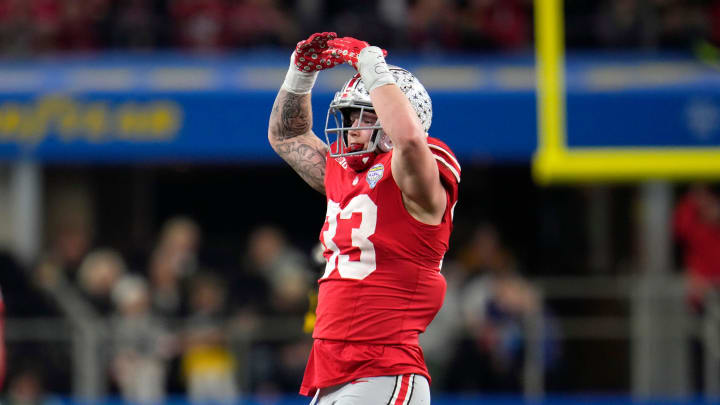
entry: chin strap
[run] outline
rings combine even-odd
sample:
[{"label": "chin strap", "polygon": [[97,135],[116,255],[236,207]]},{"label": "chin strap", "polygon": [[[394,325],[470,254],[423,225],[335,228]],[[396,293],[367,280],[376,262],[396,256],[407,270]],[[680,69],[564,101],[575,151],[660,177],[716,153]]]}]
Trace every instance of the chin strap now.
[{"label": "chin strap", "polygon": [[[376,156],[377,156],[375,152],[368,152],[362,154],[347,156],[346,155],[345,159],[349,167],[355,171],[358,172],[364,171],[366,169],[374,162]],[[362,149],[364,147],[361,145],[356,145],[349,148],[349,151],[352,152]]]}]

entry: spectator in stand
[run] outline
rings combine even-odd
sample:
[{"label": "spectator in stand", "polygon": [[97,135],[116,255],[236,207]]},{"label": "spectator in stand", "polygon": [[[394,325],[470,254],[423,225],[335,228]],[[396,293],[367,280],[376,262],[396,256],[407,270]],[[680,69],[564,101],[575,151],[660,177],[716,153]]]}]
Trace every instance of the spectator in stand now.
[{"label": "spectator in stand", "polygon": [[[30,269],[28,278],[39,293],[35,302],[38,310],[43,312],[32,314],[43,316],[64,316],[72,322],[82,323],[95,321],[96,314],[92,307],[82,295],[77,285],[78,268],[89,251],[93,237],[93,230],[90,210],[75,199],[62,196],[49,204],[48,220],[49,224],[48,239],[48,246],[36,264]],[[20,388],[27,386],[32,387],[36,384],[53,391],[70,391],[72,375],[67,371],[72,358],[69,345],[34,345],[26,342],[21,347],[19,353],[17,345],[9,354],[10,358],[16,365],[18,361],[31,361],[42,362],[44,376],[35,375],[23,377]],[[33,305],[30,299],[35,298],[33,293],[24,293],[21,301],[7,301],[11,302],[22,302],[23,311]],[[20,310],[19,306],[13,306],[13,312]],[[5,291],[9,300],[11,292]],[[16,288],[21,288],[21,284],[15,283]],[[2,275],[0,279],[5,279],[8,275]],[[9,388],[13,381],[8,381]],[[17,359],[13,358],[16,352]],[[17,296],[13,290],[12,295]]]},{"label": "spectator in stand", "polygon": [[62,22],[62,17],[64,4],[59,0],[29,0],[30,6],[32,33],[33,50],[37,52],[51,52],[58,49],[58,43]]},{"label": "spectator in stand", "polygon": [[109,249],[99,249],[90,253],[83,261],[78,272],[78,284],[82,293],[99,315],[108,315],[112,313],[114,306],[112,300],[112,292],[113,288],[126,272],[126,268],[124,260],[116,251]]},{"label": "spectator in stand", "polygon": [[[347,36],[360,37],[371,43],[385,42],[388,47],[393,46],[393,41],[397,41],[396,36],[404,37],[404,33],[402,29],[395,30],[391,27],[391,23],[386,17],[392,17],[386,14],[388,10],[381,10],[382,3],[389,1],[396,3],[403,3],[396,0],[368,0],[360,2],[349,0],[326,0],[324,4],[327,16],[325,24],[320,26],[320,30],[336,31]],[[373,29],[367,29],[370,25]]]},{"label": "spectator in stand", "polygon": [[[675,237],[680,249],[687,291],[687,301],[691,313],[699,317],[705,313],[707,301],[711,293],[720,291],[720,244],[720,190],[707,184],[699,183],[691,185],[687,191],[680,197],[673,214],[673,224]],[[696,389],[700,390],[704,389],[705,370],[704,365],[708,354],[699,337],[692,336],[689,341],[691,363],[692,381]]]},{"label": "spectator in stand", "polygon": [[458,49],[461,45],[461,40],[458,29],[459,19],[457,7],[455,2],[449,2],[442,0],[419,0],[409,9],[408,24],[408,34],[410,45],[417,48],[426,49]]},{"label": "spectator in stand", "polygon": [[226,339],[226,327],[224,322],[226,315],[226,291],[219,278],[210,273],[199,273],[192,278],[190,294],[190,314],[184,329],[184,351],[182,357],[182,367],[187,387],[187,395],[193,403],[233,403],[238,399],[239,391],[235,380],[236,362]]},{"label": "spectator in stand", "polygon": [[47,393],[44,382],[44,378],[38,366],[24,366],[15,373],[11,375],[8,381],[7,395],[2,404],[11,405],[56,405],[61,402],[58,400],[52,400]]},{"label": "spectator in stand", "polygon": [[157,247],[165,255],[177,265],[178,274],[183,278],[191,276],[196,272],[199,265],[199,249],[201,238],[201,230],[195,221],[186,217],[174,217],[165,222],[163,226]]},{"label": "spectator in stand", "polygon": [[0,0],[0,51],[4,54],[19,54],[26,53],[31,49],[32,37],[31,39],[30,19],[26,0]]},{"label": "spectator in stand", "polygon": [[648,14],[643,14],[638,0],[610,0],[600,4],[595,12],[595,24],[594,31],[600,45],[609,48],[638,47],[645,45],[650,45],[654,42],[651,25],[651,21],[647,18],[642,18]]},{"label": "spectator in stand", "polygon": [[51,228],[50,245],[48,251],[41,259],[34,272],[35,281],[41,286],[47,288],[66,280],[72,284],[76,281],[78,268],[91,246],[92,234],[91,228],[85,219],[78,217],[74,218],[69,217],[59,221],[57,225]]},{"label": "spectator in stand", "polygon": [[157,244],[151,255],[148,265],[147,274],[150,281],[151,299],[153,310],[160,316],[168,320],[174,320],[179,317],[186,314],[186,305],[185,298],[187,281],[196,273],[199,265],[198,253],[200,240],[200,228],[194,221],[186,217],[175,217],[166,221],[162,228]]},{"label": "spectator in stand", "polygon": [[[320,25],[353,36],[361,36],[371,42],[385,41],[395,48],[411,46],[428,49],[476,49],[515,50],[529,47],[531,35],[532,0],[468,0],[456,1],[434,0],[375,0],[360,2],[322,0],[294,2],[281,0],[0,0],[0,52],[6,54],[24,54],[29,52],[84,51],[115,47],[135,49],[175,47],[201,51],[216,51],[226,48],[292,44],[299,31],[312,31]],[[714,0],[689,2],[680,0],[604,0],[596,2],[567,2],[567,41],[569,45],[627,48],[688,48],[704,37],[719,43],[718,2]],[[287,5],[293,5],[293,11],[285,11]],[[368,24],[372,24],[373,30],[367,31]]]},{"label": "spectator in stand", "polygon": [[98,25],[108,11],[109,0],[30,0],[33,36],[33,50],[41,52],[54,52],[59,50],[80,51],[96,50],[101,44]]},{"label": "spectator in stand", "polygon": [[[31,317],[39,317],[58,316],[59,313],[56,308],[44,293],[36,288],[32,283],[31,272],[16,261],[13,255],[0,249],[0,286],[5,286],[2,292],[4,301],[6,305],[7,315],[14,318]],[[7,303],[12,303],[12,308],[7,308]]]},{"label": "spectator in stand", "polygon": [[164,318],[174,320],[182,315],[184,310],[184,287],[182,281],[182,259],[180,255],[173,254],[167,249],[158,248],[154,251],[150,260],[149,269],[150,288],[152,295],[151,300],[154,311],[160,316]]},{"label": "spectator in stand", "polygon": [[223,43],[223,24],[227,10],[224,3],[220,0],[176,0],[171,3],[170,12],[177,31],[175,32],[176,44],[186,49],[196,51],[212,51],[220,49]]},{"label": "spectator in stand", "polygon": [[527,49],[531,44],[531,28],[532,10],[526,0],[469,0],[464,9],[460,11],[460,30],[463,34],[463,47],[474,49],[485,48],[505,50],[517,50]]},{"label": "spectator in stand", "polygon": [[279,7],[276,0],[231,0],[224,25],[227,44],[233,47],[245,47],[261,45],[288,45],[293,43],[297,35],[297,27],[292,17]]},{"label": "spectator in stand", "polygon": [[694,184],[682,197],[675,208],[674,217],[674,229],[676,237],[682,248],[683,260],[688,288],[688,297],[691,305],[695,312],[702,312],[705,297],[708,291],[720,287],[720,231],[720,193],[706,184]]},{"label": "spectator in stand", "polygon": [[261,226],[251,233],[248,249],[251,271],[261,276],[270,288],[267,305],[265,309],[270,314],[290,315],[303,315],[307,307],[307,295],[312,288],[312,284],[316,276],[308,264],[307,258],[288,242],[287,238],[281,230],[272,226]]},{"label": "spectator in stand", "polygon": [[152,314],[150,304],[150,296],[147,284],[142,278],[135,276],[126,276],[113,287],[113,299],[116,306],[116,314],[113,320],[114,352],[112,364],[112,375],[117,382],[124,401],[135,404],[159,404],[164,402],[168,360],[174,350],[172,340],[161,321]]},{"label": "spectator in stand", "polygon": [[704,2],[697,1],[665,0],[655,0],[657,17],[659,25],[658,40],[659,47],[666,49],[689,49],[703,38],[707,38],[710,34],[708,12],[705,6]]},{"label": "spectator in stand", "polygon": [[546,372],[551,371],[557,362],[559,351],[556,326],[552,316],[545,311],[536,291],[518,272],[516,262],[510,251],[504,246],[495,227],[489,224],[483,224],[477,228],[475,234],[463,251],[462,261],[471,277],[464,283],[458,297],[461,317],[468,339],[461,342],[450,364],[447,380],[448,388],[454,390],[479,389],[485,392],[519,392],[522,388],[522,369],[524,364],[526,325],[528,317],[537,316],[543,319],[543,343],[544,365]]},{"label": "spectator in stand", "polygon": [[288,241],[283,231],[275,226],[263,225],[253,230],[248,241],[247,254],[243,262],[244,269],[234,282],[235,327],[246,331],[275,330],[281,324],[288,337],[288,342],[266,342],[254,345],[248,354],[248,363],[249,373],[253,378],[248,382],[251,389],[260,395],[267,396],[294,390],[302,377],[311,342],[307,339],[296,339],[303,335],[304,316],[308,306],[308,295],[313,289],[313,282],[318,276],[311,268],[306,257]]},{"label": "spectator in stand", "polygon": [[707,5],[706,15],[708,19],[709,39],[715,47],[720,46],[720,0],[714,0]]},{"label": "spectator in stand", "polygon": [[111,24],[109,44],[121,48],[139,50],[146,49],[150,49],[158,45],[160,39],[159,38],[163,33],[164,28],[162,16],[157,15],[153,7],[153,2],[145,0],[131,0],[115,3],[112,17],[112,21],[107,21]]}]

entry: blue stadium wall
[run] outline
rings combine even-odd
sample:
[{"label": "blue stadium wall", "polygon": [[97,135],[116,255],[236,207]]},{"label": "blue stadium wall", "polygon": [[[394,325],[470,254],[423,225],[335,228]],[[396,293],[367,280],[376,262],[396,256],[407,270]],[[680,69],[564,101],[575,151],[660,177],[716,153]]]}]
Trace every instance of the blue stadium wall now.
[{"label": "blue stadium wall", "polygon": [[[145,55],[109,54],[37,59],[0,63],[0,161],[31,159],[43,162],[90,163],[184,162],[243,163],[279,162],[266,141],[267,123],[274,97],[287,69],[288,58],[285,53],[257,51],[244,54],[194,56],[178,54]],[[653,146],[720,146],[720,75],[715,66],[706,65],[683,55],[586,54],[569,56],[567,64],[568,145],[572,147]],[[447,141],[464,163],[528,163],[537,145],[534,60],[530,55],[504,56],[463,55],[429,55],[418,57],[390,54],[389,62],[409,68],[424,82],[433,99],[434,113],[431,135]],[[335,91],[354,71],[344,66],[321,73],[313,93],[314,131],[322,137],[327,107]]]}]

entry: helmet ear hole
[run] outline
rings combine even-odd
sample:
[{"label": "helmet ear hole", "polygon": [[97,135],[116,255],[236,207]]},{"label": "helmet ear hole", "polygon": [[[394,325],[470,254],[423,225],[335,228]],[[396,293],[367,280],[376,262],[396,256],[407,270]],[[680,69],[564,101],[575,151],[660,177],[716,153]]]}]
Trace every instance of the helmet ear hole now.
[{"label": "helmet ear hole", "polygon": [[392,141],[388,135],[382,130],[378,130],[376,135],[380,138],[379,139],[377,143],[377,147],[380,151],[385,152],[387,152],[391,150],[393,146]]}]

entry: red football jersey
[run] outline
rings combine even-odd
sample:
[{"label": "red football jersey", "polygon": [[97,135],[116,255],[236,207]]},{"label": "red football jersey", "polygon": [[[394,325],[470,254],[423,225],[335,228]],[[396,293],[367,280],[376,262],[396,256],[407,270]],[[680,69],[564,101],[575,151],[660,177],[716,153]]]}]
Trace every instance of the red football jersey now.
[{"label": "red football jersey", "polygon": [[300,391],[304,395],[313,395],[318,388],[332,386],[364,377],[407,374],[414,373],[423,375],[430,380],[418,339],[440,309],[444,298],[446,284],[440,270],[452,228],[452,213],[457,200],[460,166],[450,149],[438,140],[428,137],[428,143],[437,161],[442,182],[447,192],[447,208],[441,223],[437,225],[424,224],[412,217],[404,207],[401,192],[392,176],[391,163],[392,151],[378,155],[372,165],[364,172],[357,172],[347,167],[344,158],[327,158],[325,179],[327,206],[326,220],[319,237],[325,248],[326,269],[319,281],[319,294],[316,323],[313,335],[315,339]]}]

